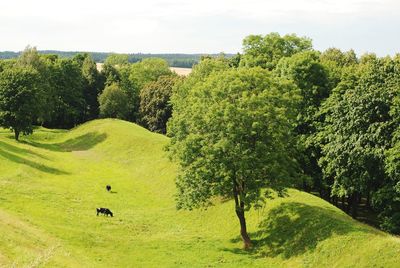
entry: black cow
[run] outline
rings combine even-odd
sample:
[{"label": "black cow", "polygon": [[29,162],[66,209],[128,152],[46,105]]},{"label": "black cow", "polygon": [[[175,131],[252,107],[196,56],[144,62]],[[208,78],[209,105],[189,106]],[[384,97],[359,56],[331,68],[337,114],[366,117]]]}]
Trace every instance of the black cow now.
[{"label": "black cow", "polygon": [[109,216],[113,217],[113,213],[107,208],[96,208],[97,213],[97,217],[100,213],[101,214],[108,216],[111,215]]},{"label": "black cow", "polygon": [[111,187],[112,186],[108,185],[107,184],[106,189],[109,193],[111,189]]}]

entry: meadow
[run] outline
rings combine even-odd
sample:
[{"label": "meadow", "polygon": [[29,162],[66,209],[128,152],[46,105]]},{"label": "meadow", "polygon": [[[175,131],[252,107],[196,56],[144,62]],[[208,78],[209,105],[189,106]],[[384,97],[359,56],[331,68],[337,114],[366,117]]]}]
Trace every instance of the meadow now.
[{"label": "meadow", "polygon": [[[8,130],[0,129],[0,267],[355,267],[398,267],[400,248],[400,239],[356,221],[337,208],[317,197],[294,189],[288,190],[288,197],[271,199],[262,209],[247,212],[249,233],[254,243],[253,250],[243,251],[239,232],[239,226],[232,201],[214,199],[215,205],[207,209],[188,211],[176,211],[174,196],[177,167],[169,161],[163,148],[169,140],[165,136],[153,133],[132,123],[120,120],[104,119],[91,121],[69,131],[39,128],[30,136],[22,136],[20,142],[16,142]],[[114,217],[96,216],[96,207],[107,207],[113,211]],[[109,183],[112,187],[112,192],[107,192],[105,187]]]}]

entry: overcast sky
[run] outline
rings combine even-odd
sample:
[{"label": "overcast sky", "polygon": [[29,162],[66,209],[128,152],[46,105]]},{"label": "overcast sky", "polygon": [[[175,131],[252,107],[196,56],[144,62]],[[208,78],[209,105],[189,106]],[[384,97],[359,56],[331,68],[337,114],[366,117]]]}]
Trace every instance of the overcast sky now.
[{"label": "overcast sky", "polygon": [[51,49],[69,51],[92,51],[136,53],[216,53],[220,52],[233,53],[241,51],[242,39],[249,34],[266,34],[270,32],[293,33],[311,38],[316,49],[322,50],[333,46],[346,50],[353,48],[357,53],[374,52],[382,56],[400,52],[400,0],[242,0],[107,0],[11,0],[0,2],[0,51],[8,50],[17,51],[21,50],[27,45],[37,46],[39,50]]}]

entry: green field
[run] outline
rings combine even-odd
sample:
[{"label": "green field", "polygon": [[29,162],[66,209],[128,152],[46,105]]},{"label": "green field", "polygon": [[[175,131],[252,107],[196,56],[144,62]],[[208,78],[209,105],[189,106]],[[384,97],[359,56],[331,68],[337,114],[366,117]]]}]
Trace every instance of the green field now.
[{"label": "green field", "polygon": [[[233,203],[215,200],[216,205],[205,210],[193,211],[176,211],[174,198],[176,166],[169,162],[163,149],[168,139],[161,135],[152,133],[134,124],[117,120],[95,120],[70,131],[39,129],[32,136],[22,137],[21,142],[14,142],[12,133],[7,130],[0,130],[0,267],[283,267],[398,267],[400,259],[400,239],[355,221],[335,207],[317,197],[294,190],[289,191],[289,197],[273,199],[264,209],[248,212],[248,228],[255,245],[252,251],[243,251],[239,233],[239,225],[234,212]],[[114,213],[114,217],[96,216],[96,207],[109,207]],[[109,193],[104,189],[107,184],[111,184],[113,193]]]}]

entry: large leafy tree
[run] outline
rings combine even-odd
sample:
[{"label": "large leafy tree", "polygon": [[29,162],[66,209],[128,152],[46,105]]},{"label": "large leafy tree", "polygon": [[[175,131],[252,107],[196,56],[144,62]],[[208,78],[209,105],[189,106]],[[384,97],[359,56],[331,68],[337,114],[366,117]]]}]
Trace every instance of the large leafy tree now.
[{"label": "large leafy tree", "polygon": [[342,52],[340,49],[334,48],[329,48],[322,53],[320,57],[321,61],[329,61],[333,62],[339,66],[343,67],[346,66],[350,66],[358,63],[358,60],[354,50],[350,50],[346,52]]},{"label": "large leafy tree", "polygon": [[[229,61],[225,60],[226,59],[220,57],[216,58],[206,57],[202,57],[200,63],[194,66],[192,71],[189,76],[185,78],[184,83],[180,83],[180,85],[174,88],[175,92],[174,93],[175,97],[179,96],[180,99],[184,99],[188,93],[195,85],[199,83],[203,83],[208,77],[214,73],[224,71],[230,69]],[[179,107],[174,105],[173,109],[179,113]]]},{"label": "large leafy tree", "polygon": [[105,117],[122,119],[126,119],[128,112],[128,100],[127,95],[121,88],[118,84],[112,84],[107,86],[99,97],[100,109],[100,116]]},{"label": "large leafy tree", "polygon": [[103,64],[102,69],[100,75],[101,75],[102,83],[106,86],[110,85],[114,83],[120,83],[121,81],[121,76],[117,69],[112,65],[108,64]]},{"label": "large leafy tree", "polygon": [[374,196],[374,207],[381,212],[380,214],[381,228],[396,234],[400,234],[400,55],[396,55],[389,66],[386,64],[385,70],[391,74],[391,84],[388,88],[392,88],[395,97],[392,104],[390,114],[393,120],[392,124],[394,128],[391,145],[386,151],[385,167],[387,178],[384,185]]},{"label": "large leafy tree", "polygon": [[393,117],[394,123],[396,126],[393,135],[392,143],[392,147],[386,152],[387,156],[386,163],[386,170],[388,175],[398,184],[397,189],[400,194],[400,86],[397,89],[396,97],[391,108],[391,114]]},{"label": "large leafy tree", "polygon": [[177,200],[177,207],[189,209],[210,205],[210,199],[215,196],[221,196],[234,199],[235,204],[235,211],[240,223],[240,232],[246,249],[251,246],[251,241],[248,235],[246,226],[245,211],[256,205],[265,201],[266,195],[264,189],[268,187],[281,190],[293,170],[293,165],[290,150],[292,122],[294,114],[292,109],[293,102],[297,100],[297,92],[293,84],[273,77],[269,72],[258,68],[248,68],[221,72],[213,72],[201,83],[197,83],[184,94],[175,94],[172,101],[174,109],[173,115],[169,122],[168,133],[171,138],[169,149],[172,158],[179,162],[180,171],[176,181],[178,191]]},{"label": "large leafy tree", "polygon": [[4,70],[0,74],[0,126],[13,130],[15,135],[15,139],[18,140],[21,133],[26,134],[31,134],[33,131],[33,126],[36,122],[41,106],[41,100],[39,92],[39,79],[40,77],[37,71],[28,67],[15,67]]},{"label": "large leafy tree", "polygon": [[126,93],[128,102],[127,105],[128,107],[126,120],[133,122],[139,122],[139,109],[140,101],[139,97],[141,89],[135,81],[131,79],[131,65],[123,65],[116,68],[119,74],[120,80],[119,85],[124,92]]},{"label": "large leafy tree", "polygon": [[140,111],[141,123],[147,128],[152,131],[161,133],[166,134],[166,125],[168,120],[171,116],[172,111],[172,107],[170,103],[170,98],[172,93],[172,89],[174,85],[178,82],[179,78],[178,76],[161,76],[157,81],[148,83],[140,92]]},{"label": "large leafy tree", "polygon": [[51,93],[52,89],[49,78],[52,75],[50,66],[58,57],[54,55],[40,55],[35,47],[27,46],[25,49],[17,59],[14,65],[23,68],[30,68],[36,71],[39,77],[39,81],[37,90],[41,100],[42,100],[39,104],[43,105],[38,111],[37,117],[40,124],[42,124],[51,118],[51,114],[53,103],[51,97]]},{"label": "large leafy tree", "polygon": [[129,105],[128,117],[127,119],[131,121],[139,121],[139,110],[140,100],[139,96],[141,91],[146,84],[151,82],[155,82],[160,76],[171,75],[172,73],[169,68],[168,64],[165,60],[158,58],[148,58],[136,63],[130,65],[126,65],[118,67],[117,68],[120,74],[121,80],[120,85],[127,95],[129,100],[128,107]]},{"label": "large leafy tree", "polygon": [[275,71],[277,75],[291,80],[296,84],[300,91],[302,98],[300,105],[297,127],[297,132],[301,134],[306,134],[314,131],[312,124],[314,120],[314,117],[322,101],[323,101],[329,96],[330,92],[328,77],[327,73],[324,67],[320,62],[319,57],[319,53],[314,51],[307,51],[296,54],[291,57],[282,58],[278,64]]},{"label": "large leafy tree", "polygon": [[353,50],[350,50],[346,52],[342,52],[340,49],[334,48],[330,48],[323,52],[320,56],[320,63],[324,66],[326,71],[328,75],[329,85],[332,89],[336,87],[341,80],[343,70],[347,67],[356,65],[358,62],[357,56]]},{"label": "large leafy tree", "polygon": [[314,51],[304,51],[296,54],[290,57],[281,58],[274,72],[279,76],[292,80],[296,84],[300,91],[302,98],[299,104],[299,113],[296,120],[295,133],[297,136],[297,150],[298,148],[297,158],[303,172],[302,189],[309,191],[314,190],[319,191],[321,197],[328,198],[330,194],[322,180],[322,171],[318,164],[318,160],[320,156],[320,148],[319,144],[314,142],[314,137],[317,133],[316,127],[317,123],[320,119],[316,116],[321,104],[330,94],[330,85],[327,72],[325,68],[321,63],[319,57],[319,53]]},{"label": "large leafy tree", "polygon": [[284,57],[289,57],[300,52],[310,50],[312,49],[312,43],[310,39],[303,37],[299,37],[294,34],[281,36],[277,33],[271,33],[264,36],[258,35],[250,35],[243,40],[243,55],[241,56],[240,63],[241,66],[252,67],[258,66],[270,70],[274,69],[279,60]]},{"label": "large leafy tree", "polygon": [[45,68],[45,64],[43,60],[39,54],[36,48],[37,47],[33,47],[27,46],[18,58],[16,64],[21,67],[29,66],[36,70],[40,72],[41,71]]},{"label": "large leafy tree", "polygon": [[362,197],[378,191],[387,181],[387,176],[385,170],[385,151],[391,146],[392,136],[396,123],[390,113],[394,97],[398,93],[399,73],[395,64],[391,59],[380,59],[372,57],[357,67],[351,67],[346,70],[342,80],[324,105],[326,119],[321,135],[325,137],[323,142],[322,149],[323,156],[320,161],[323,168],[325,178],[333,178],[332,195],[347,198],[348,202],[347,210],[356,216],[358,200]]},{"label": "large leafy tree", "polygon": [[111,54],[105,59],[104,64],[105,64],[113,66],[121,66],[129,64],[129,56],[126,54]]},{"label": "large leafy tree", "polygon": [[81,69],[83,77],[84,84],[83,93],[85,101],[85,105],[84,116],[83,120],[91,120],[97,118],[99,114],[99,109],[98,96],[102,88],[100,75],[97,69],[96,64],[93,59],[89,54],[85,54],[85,57],[82,63]]},{"label": "large leafy tree", "polygon": [[136,87],[141,90],[146,83],[155,81],[161,76],[167,75],[171,75],[172,73],[168,65],[167,61],[159,58],[148,58],[136,63],[132,64],[130,71],[129,78]]},{"label": "large leafy tree", "polygon": [[48,78],[51,84],[52,105],[53,109],[51,115],[51,120],[46,124],[51,127],[70,128],[82,122],[82,119],[85,113],[85,109],[86,105],[84,93],[84,80],[80,65],[75,60],[67,59],[59,59],[52,64],[50,74]]},{"label": "large leafy tree", "polygon": [[15,59],[5,59],[0,60],[0,72],[9,68],[11,68],[15,65],[16,61]]}]

